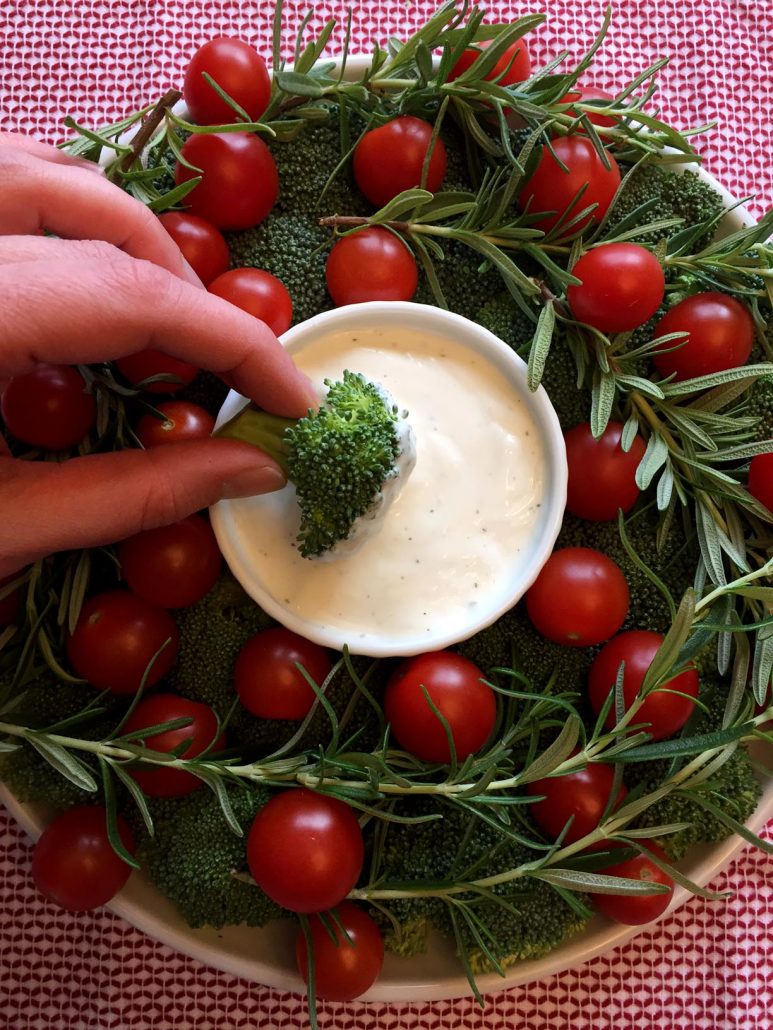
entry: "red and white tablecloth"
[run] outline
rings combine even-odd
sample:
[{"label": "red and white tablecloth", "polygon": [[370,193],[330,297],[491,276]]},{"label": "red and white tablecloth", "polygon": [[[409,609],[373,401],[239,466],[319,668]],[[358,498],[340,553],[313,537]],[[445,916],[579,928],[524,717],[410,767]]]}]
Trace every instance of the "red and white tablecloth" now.
[{"label": "red and white tablecloth", "polygon": [[[322,1027],[380,1030],[490,1028],[520,1030],[648,1027],[713,1030],[773,1027],[773,970],[768,962],[770,928],[773,921],[773,860],[747,850],[713,886],[736,890],[732,901],[710,904],[694,898],[664,924],[589,965],[490,997],[482,1012],[473,1001],[322,1006]],[[0,1030],[291,1030],[305,1026],[304,1001],[207,968],[146,937],[109,913],[71,917],[39,899],[29,879],[30,844],[4,813],[0,817]],[[219,0],[0,0],[0,126],[25,130],[51,141],[61,140],[64,115],[93,124],[115,118],[156,98],[167,86],[180,83],[185,62],[197,45],[217,34],[239,35],[269,54],[272,3]],[[755,195],[748,206],[758,215],[771,205],[773,193],[773,0],[615,0],[612,29],[587,80],[610,90],[662,55],[671,58],[657,95],[664,115],[680,128],[715,120],[720,124],[696,141],[708,169],[738,197]],[[564,48],[577,55],[587,47],[604,12],[602,0],[554,0],[550,3],[490,2],[490,20],[503,20],[547,7],[548,21],[530,43],[537,64]],[[427,0],[353,0],[353,37],[359,49],[418,27],[437,5]],[[307,0],[286,0],[287,45],[308,6]],[[345,17],[346,2],[318,2],[312,28],[331,16]]]}]

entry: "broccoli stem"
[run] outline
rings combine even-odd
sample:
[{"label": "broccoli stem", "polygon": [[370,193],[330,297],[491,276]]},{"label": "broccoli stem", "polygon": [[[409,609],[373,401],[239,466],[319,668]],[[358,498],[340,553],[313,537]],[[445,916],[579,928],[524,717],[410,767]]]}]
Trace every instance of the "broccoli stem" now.
[{"label": "broccoli stem", "polygon": [[271,414],[249,404],[216,431],[214,436],[246,442],[260,449],[275,461],[282,469],[288,475],[288,449],[284,435],[286,430],[297,424],[298,420]]}]

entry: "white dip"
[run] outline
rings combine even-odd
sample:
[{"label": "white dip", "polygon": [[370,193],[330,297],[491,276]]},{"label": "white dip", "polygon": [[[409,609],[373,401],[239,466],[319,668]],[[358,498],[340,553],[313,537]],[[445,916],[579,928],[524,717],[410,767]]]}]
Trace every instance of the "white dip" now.
[{"label": "white dip", "polygon": [[368,648],[360,642],[369,635],[421,638],[442,630],[461,639],[480,597],[489,608],[493,597],[506,597],[509,585],[527,559],[543,493],[544,455],[540,435],[525,401],[506,377],[485,358],[458,343],[430,333],[400,328],[327,333],[294,353],[296,364],[320,385],[325,378],[338,379],[346,368],[384,385],[415,431],[417,464],[396,497],[359,548],[328,562],[300,557],[295,545],[298,518],[293,489],[230,503],[235,532],[242,539],[251,570],[278,605],[307,622],[340,627],[354,653]]}]

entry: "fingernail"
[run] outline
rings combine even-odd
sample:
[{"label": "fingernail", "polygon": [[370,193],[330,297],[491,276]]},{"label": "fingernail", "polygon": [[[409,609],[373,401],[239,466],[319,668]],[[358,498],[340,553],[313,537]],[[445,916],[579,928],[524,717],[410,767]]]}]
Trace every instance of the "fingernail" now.
[{"label": "fingernail", "polygon": [[222,499],[232,499],[252,496],[278,490],[286,485],[286,478],[279,468],[273,466],[263,466],[246,469],[232,477],[222,485]]},{"label": "fingernail", "polygon": [[316,387],[311,380],[306,374],[299,371],[299,375],[301,375],[307,388],[308,406],[315,410],[319,408],[325,396],[325,392]]}]

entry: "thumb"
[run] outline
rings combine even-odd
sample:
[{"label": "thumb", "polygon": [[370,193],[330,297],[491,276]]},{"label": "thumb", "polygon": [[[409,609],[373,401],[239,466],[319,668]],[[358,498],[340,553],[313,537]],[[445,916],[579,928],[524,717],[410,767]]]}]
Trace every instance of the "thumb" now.
[{"label": "thumb", "polygon": [[37,559],[58,550],[97,546],[113,543],[139,531],[175,522],[226,497],[248,496],[281,488],[286,476],[272,460],[250,445],[230,440],[205,440],[161,446],[146,451],[134,450],[75,458],[61,463],[20,461],[0,456],[0,576],[6,575]]}]

